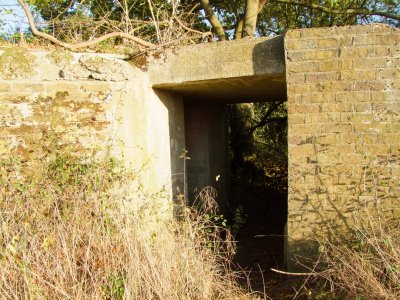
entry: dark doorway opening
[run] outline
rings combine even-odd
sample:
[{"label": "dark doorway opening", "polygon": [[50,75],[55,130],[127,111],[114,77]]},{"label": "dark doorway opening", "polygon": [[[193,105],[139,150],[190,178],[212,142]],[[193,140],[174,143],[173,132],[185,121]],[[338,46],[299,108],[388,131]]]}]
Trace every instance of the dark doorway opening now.
[{"label": "dark doorway opening", "polygon": [[271,277],[270,268],[284,269],[285,228],[287,217],[287,115],[285,102],[267,102],[228,104],[222,101],[186,98],[184,104],[186,149],[189,157],[186,170],[189,199],[194,197],[203,187],[212,186],[217,190],[219,206],[233,228],[237,245],[237,253],[233,259],[237,269],[249,271],[252,289],[263,291],[263,277],[266,281]]},{"label": "dark doorway opening", "polygon": [[287,144],[287,111],[285,102],[258,102],[252,103],[228,104],[229,126],[229,144],[231,163],[231,185],[229,203],[232,213],[233,222],[243,221],[235,237],[237,241],[237,253],[234,259],[238,268],[249,271],[252,288],[256,290],[263,288],[263,279],[268,280],[272,275],[270,268],[284,269],[285,226],[287,219],[287,167],[288,163]]}]

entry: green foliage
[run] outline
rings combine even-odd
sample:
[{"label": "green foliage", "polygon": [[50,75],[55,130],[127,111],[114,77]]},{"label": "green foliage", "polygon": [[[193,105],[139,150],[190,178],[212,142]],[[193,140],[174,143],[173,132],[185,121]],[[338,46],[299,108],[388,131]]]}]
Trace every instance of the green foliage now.
[{"label": "green foliage", "polygon": [[104,286],[103,287],[103,291],[107,300],[122,300],[124,299],[125,291],[125,277],[120,275],[110,275],[108,285]]},{"label": "green foliage", "polygon": [[231,224],[229,227],[233,235],[235,235],[244,224],[246,224],[248,216],[247,215],[244,210],[243,206],[239,205],[234,210],[232,218]]},{"label": "green foliage", "polygon": [[38,12],[43,19],[47,21],[55,18],[61,15],[65,16],[72,12],[70,11],[81,1],[73,1],[72,5],[70,5],[71,1],[69,0],[28,0],[27,2]]},{"label": "green foliage", "polygon": [[227,221],[223,214],[207,214],[205,218],[207,221],[218,226],[220,226],[224,228],[227,228]]},{"label": "green foliage", "polygon": [[[291,5],[279,3],[275,3],[268,1],[259,16],[257,30],[258,34],[262,36],[274,34],[280,34],[289,29],[300,28],[323,27],[347,25],[353,25],[358,23],[356,16],[347,14],[341,15],[327,13],[307,7]],[[329,7],[335,6],[345,7],[348,1],[330,1],[320,0],[318,1],[313,1],[314,4],[320,4]],[[366,1],[358,1],[360,5],[355,4],[355,7],[362,6],[361,3]]]},{"label": "green foliage", "polygon": [[[382,22],[390,24],[394,26],[400,27],[400,21],[382,16],[371,16],[367,13],[375,10],[385,12],[390,12],[399,15],[400,13],[398,0],[330,0],[304,1],[297,1],[285,3],[276,2],[272,0],[266,2],[259,14],[257,22],[256,35],[261,36],[268,36],[282,33],[289,29],[298,28],[323,27],[349,25],[361,24],[373,22]],[[242,19],[245,12],[245,0],[239,0],[229,1],[221,0],[217,0],[212,2],[215,11],[227,34],[233,39],[238,22]],[[337,14],[328,10],[345,10],[347,9],[357,9],[364,12],[356,14],[343,13]],[[308,7],[307,3],[318,5],[327,9],[329,12]],[[304,3],[304,5],[298,5],[294,2]]]},{"label": "green foliage", "polygon": [[17,33],[10,34],[5,36],[5,39],[10,42],[14,44],[25,43],[32,44],[36,42],[37,42],[38,39],[30,32],[21,33],[19,32],[15,32]]},{"label": "green foliage", "polygon": [[[153,42],[157,42],[157,28],[164,26],[168,27],[170,25],[161,25],[165,20],[169,20],[172,14],[178,13],[176,7],[179,2],[175,0],[171,1],[157,0],[148,1],[146,0],[123,0],[119,1],[107,0],[89,0],[85,1],[75,0],[63,0],[51,1],[31,0],[30,3],[37,15],[47,22],[43,29],[56,36],[60,40],[74,43],[89,40],[110,32],[120,31],[140,37]],[[108,50],[113,46],[126,42],[119,38],[102,43],[100,51]]]},{"label": "green foliage", "polygon": [[[79,42],[89,40],[110,32],[119,31],[131,34],[154,43],[160,43],[183,37],[180,25],[173,19],[177,15],[187,26],[200,31],[207,31],[212,29],[198,1],[186,0],[179,1],[175,0],[168,1],[162,0],[122,0],[118,1],[110,0],[55,0],[31,0],[29,1],[37,16],[48,22],[42,29],[56,36],[60,40],[70,42]],[[269,36],[282,33],[289,29],[328,26],[335,26],[361,24],[375,22],[383,22],[399,27],[400,23],[397,17],[400,13],[398,0],[346,0],[286,1],[282,2],[272,0],[265,1],[258,14],[256,28],[256,36]],[[215,0],[211,2],[212,8],[229,38],[235,38],[240,24],[245,18],[247,1],[242,0]],[[103,44],[100,51],[108,51],[112,46],[130,43],[118,37],[112,41]],[[345,10],[357,10],[357,13],[349,13]],[[373,15],[373,11],[379,11],[382,15]],[[164,36],[160,36],[161,30],[165,30]],[[396,17],[389,17],[390,13]]]},{"label": "green foliage", "polygon": [[233,105],[230,108],[230,144],[232,152],[232,169],[235,177],[238,179],[248,180],[256,182],[264,182],[267,177],[277,181],[272,184],[285,189],[286,184],[285,180],[288,160],[287,139],[287,107],[286,103],[274,102],[261,102],[257,103]]}]

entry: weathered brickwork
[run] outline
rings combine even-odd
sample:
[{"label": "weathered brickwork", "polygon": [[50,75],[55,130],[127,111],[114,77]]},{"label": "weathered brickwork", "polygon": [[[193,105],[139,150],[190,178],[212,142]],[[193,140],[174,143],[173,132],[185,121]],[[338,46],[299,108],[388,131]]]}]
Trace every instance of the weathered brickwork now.
[{"label": "weathered brickwork", "polygon": [[290,31],[286,34],[285,41],[289,118],[289,182],[288,243],[289,259],[309,246],[308,241],[323,237],[330,231],[343,232],[351,230],[365,207],[379,209],[389,217],[400,218],[400,31],[388,26],[375,24],[366,26],[297,30]]},{"label": "weathered brickwork", "polygon": [[112,126],[115,122],[113,117],[112,108],[116,100],[121,98],[124,83],[113,83],[112,87],[108,82],[83,82],[61,81],[48,82],[14,81],[0,81],[0,159],[10,158],[10,154],[16,154],[19,160],[29,165],[44,158],[51,152],[61,149],[67,149],[72,153],[81,153],[82,155],[105,154],[111,141],[112,133]]}]

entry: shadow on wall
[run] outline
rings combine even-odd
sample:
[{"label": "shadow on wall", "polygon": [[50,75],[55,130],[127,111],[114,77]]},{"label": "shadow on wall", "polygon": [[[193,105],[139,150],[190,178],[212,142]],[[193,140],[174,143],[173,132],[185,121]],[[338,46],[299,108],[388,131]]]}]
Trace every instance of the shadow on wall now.
[{"label": "shadow on wall", "polygon": [[[291,210],[289,245],[289,263],[291,270],[304,270],[299,264],[312,268],[319,254],[318,250],[320,243],[325,241],[353,244],[356,233],[375,217],[381,219],[389,225],[393,223],[397,227],[400,214],[397,200],[396,189],[389,189],[382,185],[386,177],[381,175],[383,168],[390,168],[398,162],[379,158],[374,161],[369,160],[367,144],[362,142],[362,138],[358,141],[359,145],[365,145],[365,160],[351,168],[346,164],[328,164],[320,161],[320,156],[326,155],[326,150],[321,152],[321,146],[318,142],[318,137],[306,139],[300,146],[308,145],[313,147],[314,155],[309,156],[308,171],[301,175],[307,178],[313,177],[314,182],[306,192],[302,189],[291,188],[290,192],[292,200],[299,206]],[[339,158],[341,154],[336,154]]]},{"label": "shadow on wall", "polygon": [[263,75],[267,73],[265,68],[272,69],[281,69],[281,63],[285,61],[284,40],[284,36],[277,36],[265,41],[259,43],[254,47],[252,55],[253,67],[254,75]]},{"label": "shadow on wall", "polygon": [[[248,81],[253,83],[251,86],[247,87],[248,95],[257,95],[256,101],[287,101],[287,95],[285,63],[284,40],[284,36],[278,36],[260,42],[255,45],[252,51],[252,64],[253,74]],[[251,102],[253,99],[243,99],[243,102]],[[251,90],[256,88],[256,92]]]}]

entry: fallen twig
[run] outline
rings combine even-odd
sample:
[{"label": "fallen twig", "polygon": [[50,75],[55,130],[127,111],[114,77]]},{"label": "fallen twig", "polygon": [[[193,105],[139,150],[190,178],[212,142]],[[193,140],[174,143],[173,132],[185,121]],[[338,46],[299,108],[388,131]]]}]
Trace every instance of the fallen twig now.
[{"label": "fallen twig", "polygon": [[319,274],[320,273],[314,272],[290,272],[279,270],[272,268],[269,269],[272,271],[281,274],[293,276],[318,276]]}]

